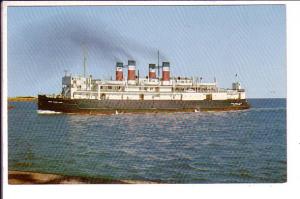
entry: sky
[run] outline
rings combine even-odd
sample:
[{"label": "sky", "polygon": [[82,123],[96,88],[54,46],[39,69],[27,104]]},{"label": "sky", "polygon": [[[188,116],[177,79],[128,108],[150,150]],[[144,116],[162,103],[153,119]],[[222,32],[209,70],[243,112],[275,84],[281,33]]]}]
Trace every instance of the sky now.
[{"label": "sky", "polygon": [[87,73],[93,75],[94,78],[109,79],[115,76],[115,61],[121,61],[127,64],[128,59],[135,59],[140,76],[147,76],[149,63],[157,63],[157,50],[160,50],[160,61],[169,61],[171,66],[171,76],[203,77],[203,82],[212,82],[216,78],[218,85],[223,88],[230,88],[232,83],[236,80],[235,74],[245,90],[248,98],[286,98],[286,10],[284,5],[246,5],[242,6],[78,6],[70,7],[66,6],[54,7],[8,7],[8,67],[8,96],[35,96],[39,93],[53,94],[61,92],[61,79],[66,69],[73,74],[83,74],[83,47],[87,51]]}]

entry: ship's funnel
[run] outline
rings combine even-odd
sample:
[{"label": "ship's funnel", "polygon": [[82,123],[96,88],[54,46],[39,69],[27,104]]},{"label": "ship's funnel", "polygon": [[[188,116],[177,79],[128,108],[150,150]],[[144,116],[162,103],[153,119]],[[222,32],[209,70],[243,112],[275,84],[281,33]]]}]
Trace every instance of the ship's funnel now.
[{"label": "ship's funnel", "polygon": [[123,79],[123,63],[121,62],[117,62],[116,65],[116,80],[118,81],[122,81]]},{"label": "ship's funnel", "polygon": [[154,64],[149,64],[149,79],[155,79],[156,77],[156,71],[155,68],[156,70],[156,65]]},{"label": "ship's funnel", "polygon": [[163,62],[162,65],[162,80],[165,81],[170,81],[170,63],[168,62]]},{"label": "ship's funnel", "polygon": [[128,80],[135,80],[136,78],[135,72],[136,68],[136,62],[133,60],[128,60]]}]

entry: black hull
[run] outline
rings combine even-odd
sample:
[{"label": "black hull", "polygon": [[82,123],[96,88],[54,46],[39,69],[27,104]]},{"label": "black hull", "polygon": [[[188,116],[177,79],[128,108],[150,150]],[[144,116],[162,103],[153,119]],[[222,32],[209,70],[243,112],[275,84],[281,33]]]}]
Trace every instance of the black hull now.
[{"label": "black hull", "polygon": [[96,113],[107,114],[116,113],[117,110],[120,113],[145,112],[185,112],[204,111],[218,111],[241,110],[250,108],[249,104],[246,99],[240,100],[193,100],[189,101],[173,100],[106,100],[84,99],[68,99],[47,97],[44,95],[38,95],[38,110],[53,111],[57,112],[70,113],[77,113],[98,114]]}]

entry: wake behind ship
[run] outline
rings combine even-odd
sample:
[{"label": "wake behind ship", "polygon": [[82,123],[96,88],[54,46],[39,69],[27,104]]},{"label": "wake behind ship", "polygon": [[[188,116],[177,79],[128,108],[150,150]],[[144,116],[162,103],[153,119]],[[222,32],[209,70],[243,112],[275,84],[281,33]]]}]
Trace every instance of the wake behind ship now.
[{"label": "wake behind ship", "polygon": [[[79,75],[75,76],[66,74],[62,79],[62,92],[57,95],[38,95],[38,111],[43,112],[82,113],[94,114],[99,113],[104,114],[138,112],[175,112],[222,111],[248,109],[250,106],[246,99],[245,92],[238,81],[234,82],[231,89],[226,89],[218,88],[216,81],[209,83],[205,83],[201,82],[202,78],[170,77],[170,62],[162,62],[162,66],[159,64],[149,64],[149,75],[143,78],[136,74],[136,62],[133,60],[128,60],[128,65],[124,65],[121,61],[116,63],[116,73],[115,80],[108,80],[94,79],[90,76],[85,76],[85,63],[84,66],[84,76]],[[127,69],[127,78],[124,77],[124,69]],[[162,77],[159,76],[162,69]]]}]

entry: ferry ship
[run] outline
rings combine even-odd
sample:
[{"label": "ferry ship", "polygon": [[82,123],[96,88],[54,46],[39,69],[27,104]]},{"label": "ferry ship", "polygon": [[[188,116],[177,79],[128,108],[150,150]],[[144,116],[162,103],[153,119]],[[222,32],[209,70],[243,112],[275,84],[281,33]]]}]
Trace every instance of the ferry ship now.
[{"label": "ferry ship", "polygon": [[[110,80],[94,79],[91,75],[85,76],[85,60],[84,63],[84,75],[69,75],[66,73],[62,79],[62,92],[57,95],[52,95],[38,94],[38,112],[68,113],[109,114],[140,112],[188,112],[211,111],[223,111],[248,109],[250,106],[246,98],[245,89],[242,89],[239,81],[232,82],[232,88],[224,89],[218,87],[216,81],[209,83],[203,83],[201,78],[175,77],[171,77],[170,62],[162,62],[162,64],[149,64],[149,74],[145,77],[140,77],[139,72],[136,73],[136,60],[128,60],[127,66],[121,62],[117,62],[115,68],[115,76],[114,80]],[[127,70],[127,79],[124,74],[125,70]],[[159,75],[162,70],[162,76]]]}]

